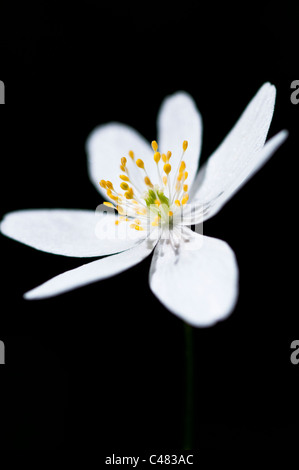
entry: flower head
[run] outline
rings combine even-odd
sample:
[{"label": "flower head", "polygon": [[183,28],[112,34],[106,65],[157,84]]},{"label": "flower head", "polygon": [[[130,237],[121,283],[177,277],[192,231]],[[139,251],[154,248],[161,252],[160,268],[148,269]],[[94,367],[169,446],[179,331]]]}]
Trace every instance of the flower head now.
[{"label": "flower head", "polygon": [[187,93],[179,92],[165,99],[158,115],[158,138],[149,143],[133,129],[123,124],[113,123],[100,126],[91,133],[87,142],[88,165],[90,178],[105,200],[104,206],[109,213],[77,210],[35,210],[19,211],[7,214],[1,224],[1,231],[5,235],[41,250],[67,256],[87,257],[102,256],[106,257],[61,274],[25,294],[26,299],[40,299],[60,294],[70,290],[117,274],[140,262],[154,250],[149,281],[151,290],[168,309],[188,323],[197,326],[212,325],[232,312],[238,296],[238,268],[233,250],[224,242],[192,231],[188,226],[199,224],[216,214],[223,206],[260,167],[266,162],[287,137],[287,131],[282,131],[265,143],[274,109],[276,91],[273,85],[266,83],[259,90],[227,137],[198,172],[202,132],[201,117],[192,99]]}]

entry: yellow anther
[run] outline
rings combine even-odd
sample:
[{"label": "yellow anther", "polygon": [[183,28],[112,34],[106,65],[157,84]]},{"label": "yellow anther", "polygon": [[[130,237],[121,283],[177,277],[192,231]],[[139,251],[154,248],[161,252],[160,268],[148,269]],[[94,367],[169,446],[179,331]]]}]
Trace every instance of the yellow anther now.
[{"label": "yellow anther", "polygon": [[113,195],[111,189],[107,189],[107,195],[108,197],[112,197]]},{"label": "yellow anther", "polygon": [[183,151],[186,151],[188,147],[188,141],[186,140],[184,141],[183,142]]},{"label": "yellow anther", "polygon": [[101,180],[99,183],[102,188],[106,189],[106,184],[105,180]]},{"label": "yellow anther", "polygon": [[120,168],[124,173],[126,170],[125,166],[121,165],[120,164]]},{"label": "yellow anther", "polygon": [[169,211],[168,214],[169,217],[172,217],[173,216],[173,212],[171,211]]},{"label": "yellow anther", "polygon": [[134,222],[138,225],[142,224],[140,223],[142,222],[138,219],[135,219]]},{"label": "yellow anther", "polygon": [[181,204],[184,205],[188,202],[189,196],[188,194],[185,194],[181,201]]},{"label": "yellow anther", "polygon": [[119,176],[121,180],[122,179],[124,181],[130,182],[128,181],[130,181],[128,176],[124,175],[121,175]]},{"label": "yellow anther", "polygon": [[167,162],[167,158],[165,154],[162,154],[162,160],[165,164]]},{"label": "yellow anther", "polygon": [[162,180],[163,178],[163,183],[166,187],[167,183],[167,176],[163,176]]},{"label": "yellow anther", "polygon": [[139,159],[137,161],[136,159],[136,164],[139,168],[144,169],[144,164],[143,160]]},{"label": "yellow anther", "polygon": [[177,181],[181,181],[183,177],[184,173],[183,175],[183,172],[180,172],[177,178]]},{"label": "yellow anther", "polygon": [[180,207],[181,204],[179,200],[175,200],[175,202],[176,206]]},{"label": "yellow anther", "polygon": [[108,207],[110,207],[114,208],[114,205],[110,202],[106,202],[106,200],[103,204]]},{"label": "yellow anther", "polygon": [[155,152],[154,157],[155,162],[158,164],[161,158],[161,156],[160,152]]},{"label": "yellow anther", "polygon": [[183,191],[186,192],[188,191],[188,186],[189,185],[185,184],[183,186]]},{"label": "yellow anther", "polygon": [[132,158],[130,159],[134,160],[134,153],[131,149],[128,153],[128,155]]},{"label": "yellow anther", "polygon": [[168,163],[167,162],[164,166],[164,172],[168,175],[171,171],[171,165]]},{"label": "yellow anther", "polygon": [[157,152],[158,148],[158,145],[156,141],[152,141],[151,145],[153,150],[155,151],[153,152]]},{"label": "yellow anther", "polygon": [[130,189],[124,193],[124,195],[126,198],[127,199],[133,199],[133,192],[132,188],[128,188]]},{"label": "yellow anther", "polygon": [[118,205],[116,209],[117,209],[118,213],[122,215],[126,215],[126,211],[125,210],[122,206]]},{"label": "yellow anther", "polygon": [[160,200],[158,199],[155,200],[155,205],[157,205],[159,207],[161,204]]},{"label": "yellow anther", "polygon": [[158,226],[159,224],[159,216],[156,216],[152,222],[151,225],[154,226]]},{"label": "yellow anther", "polygon": [[118,202],[119,200],[119,198],[118,197],[113,195],[112,193],[109,197],[113,200]]},{"label": "yellow anther", "polygon": [[145,184],[151,187],[153,187],[153,186],[149,177],[147,175],[144,179]]},{"label": "yellow anther", "polygon": [[130,227],[131,228],[136,230],[140,230],[141,231],[145,229],[139,225],[135,224],[131,224]]},{"label": "yellow anther", "polygon": [[113,190],[113,185],[110,181],[106,181],[106,184],[107,188],[111,190],[112,188]]},{"label": "yellow anther", "polygon": [[147,211],[147,209],[142,207],[140,208],[139,208],[136,210],[135,211],[136,214],[139,215],[146,215]]},{"label": "yellow anther", "polygon": [[186,170],[186,165],[184,161],[182,161],[180,165],[179,172],[179,173],[184,172],[185,168]]},{"label": "yellow anther", "polygon": [[184,179],[185,181],[188,177],[188,173],[189,172],[185,171],[184,175]]},{"label": "yellow anther", "polygon": [[127,159],[124,157],[122,157],[121,160],[121,165],[125,167],[127,162]]},{"label": "yellow anther", "polygon": [[166,155],[167,161],[169,161],[172,155],[172,152],[170,151],[168,151]]},{"label": "yellow anther", "polygon": [[116,220],[115,223],[115,225],[119,225],[120,221],[121,220]]},{"label": "yellow anther", "polygon": [[126,183],[124,182],[120,184],[121,189],[126,190],[130,189],[129,188],[129,185]]}]

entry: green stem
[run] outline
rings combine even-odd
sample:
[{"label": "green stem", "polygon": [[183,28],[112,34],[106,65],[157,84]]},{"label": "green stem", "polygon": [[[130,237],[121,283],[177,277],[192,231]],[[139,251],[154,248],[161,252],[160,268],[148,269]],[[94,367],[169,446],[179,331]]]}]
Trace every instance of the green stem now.
[{"label": "green stem", "polygon": [[185,336],[185,399],[184,422],[184,450],[193,450],[194,418],[194,366],[193,343],[193,329],[189,324],[184,324]]}]

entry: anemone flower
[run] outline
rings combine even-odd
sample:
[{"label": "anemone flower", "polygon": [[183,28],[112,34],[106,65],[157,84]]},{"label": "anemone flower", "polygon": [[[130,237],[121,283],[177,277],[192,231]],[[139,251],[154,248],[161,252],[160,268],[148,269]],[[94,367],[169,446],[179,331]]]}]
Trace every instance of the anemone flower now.
[{"label": "anemone flower", "polygon": [[93,282],[113,276],[139,263],[154,250],[149,277],[150,288],[163,305],[190,325],[199,327],[211,325],[229,315],[234,308],[238,294],[238,268],[234,253],[226,242],[191,230],[188,226],[197,226],[214,215],[269,158],[286,138],[288,132],[282,131],[265,143],[274,110],[276,90],[270,83],[265,83],[249,104],[234,127],[224,140],[198,172],[202,133],[202,120],[193,100],[186,92],[178,92],[164,99],[158,115],[158,137],[150,145],[141,135],[127,125],[114,122],[99,126],[89,136],[86,146],[90,179],[104,198],[104,210],[91,211],[85,210],[22,210],[7,214],[1,224],[1,231],[5,235],[39,250],[60,255],[78,257],[105,257],[60,274],[25,294],[25,299],[40,299],[58,295]]}]

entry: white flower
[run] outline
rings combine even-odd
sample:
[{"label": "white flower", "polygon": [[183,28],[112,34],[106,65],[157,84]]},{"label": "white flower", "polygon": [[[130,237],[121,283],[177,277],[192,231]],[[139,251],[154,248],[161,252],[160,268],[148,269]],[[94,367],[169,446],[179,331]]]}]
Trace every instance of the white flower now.
[{"label": "white flower", "polygon": [[[192,99],[187,93],[179,92],[165,99],[158,115],[158,144],[154,140],[151,145],[133,129],[123,124],[109,123],[94,130],[87,141],[87,149],[90,178],[101,194],[110,199],[107,205],[117,207],[121,217],[116,220],[114,214],[95,214],[91,211],[79,210],[32,210],[18,211],[7,214],[1,224],[1,231],[5,235],[40,250],[66,256],[83,257],[108,256],[59,275],[25,294],[25,299],[39,299],[57,295],[70,290],[117,274],[137,264],[154,250],[149,279],[150,289],[168,309],[188,323],[195,326],[208,326],[226,317],[233,310],[238,294],[238,269],[234,253],[224,241],[204,236],[190,230],[187,225],[199,224],[216,214],[246,181],[264,164],[287,137],[287,131],[282,131],[265,143],[274,109],[276,91],[273,85],[265,83],[249,104],[232,130],[219,147],[197,173],[201,144],[202,125],[200,115]],[[119,183],[125,193],[118,191]]]}]

